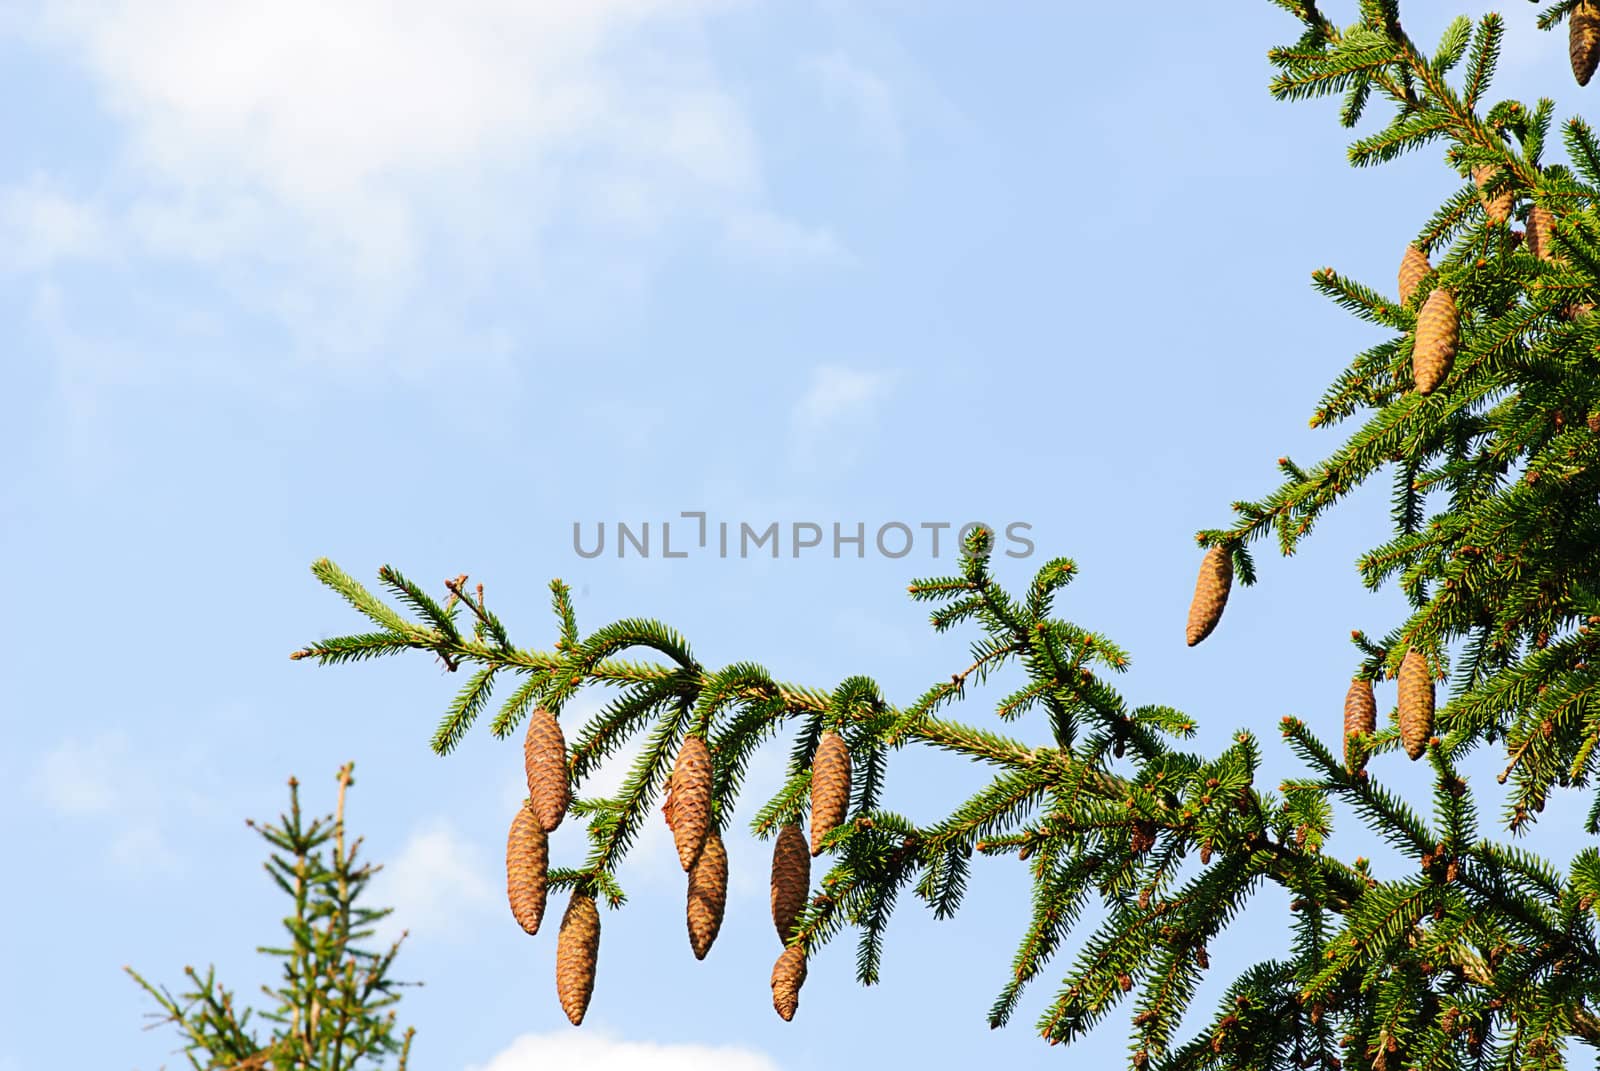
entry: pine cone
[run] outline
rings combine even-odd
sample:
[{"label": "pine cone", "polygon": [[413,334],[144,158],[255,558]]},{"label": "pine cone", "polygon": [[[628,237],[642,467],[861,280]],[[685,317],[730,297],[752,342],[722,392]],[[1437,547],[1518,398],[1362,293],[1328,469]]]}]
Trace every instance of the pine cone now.
[{"label": "pine cone", "polygon": [[1529,213],[1526,228],[1526,240],[1528,251],[1541,260],[1556,260],[1556,255],[1553,240],[1555,221],[1553,214],[1541,205],[1534,205]]},{"label": "pine cone", "polygon": [[781,942],[787,944],[796,923],[804,909],[809,888],[810,858],[804,833],[797,824],[788,824],[781,828],[774,844],[771,875],[771,900],[772,918]]},{"label": "pine cone", "polygon": [[1459,319],[1455,299],[1449,290],[1441,287],[1433,290],[1425,301],[1419,314],[1413,347],[1412,372],[1417,393],[1425,395],[1435,390],[1448,375],[1459,344]]},{"label": "pine cone", "polygon": [[1370,734],[1376,730],[1376,707],[1373,686],[1369,680],[1356,679],[1352,681],[1347,693],[1344,706],[1344,726],[1347,769],[1353,774],[1359,772],[1366,764],[1365,748],[1356,746],[1351,739],[1359,734]]},{"label": "pine cone", "polygon": [[1593,75],[1600,60],[1600,8],[1590,0],[1584,0],[1569,15],[1569,56],[1573,73],[1578,84],[1585,87]]},{"label": "pine cone", "polygon": [[720,834],[714,828],[707,833],[704,845],[688,876],[687,923],[691,946],[696,958],[703,961],[719,932],[726,903],[729,868],[729,859]]},{"label": "pine cone", "polygon": [[1506,222],[1512,211],[1514,196],[1509,187],[1491,197],[1483,194],[1484,188],[1498,176],[1500,170],[1492,165],[1481,165],[1471,168],[1472,177],[1480,192],[1480,199],[1490,222],[1496,224],[1502,224]]},{"label": "pine cone", "polygon": [[771,980],[774,1006],[780,1016],[786,1021],[791,1021],[798,1007],[798,993],[805,980],[807,971],[806,960],[803,950],[798,946],[786,947],[774,965]]},{"label": "pine cone", "polygon": [[1401,260],[1398,276],[1399,296],[1402,304],[1408,304],[1416,289],[1431,270],[1427,257],[1413,244],[1408,244]]},{"label": "pine cone", "polygon": [[1600,434],[1600,411],[1591,411],[1586,418],[1586,425],[1592,434]]},{"label": "pine cone", "polygon": [[575,891],[563,917],[558,936],[556,956],[556,975],[558,996],[563,1010],[573,1025],[581,1025],[594,988],[600,932],[600,917],[593,897]]},{"label": "pine cone", "polygon": [[546,905],[548,859],[548,837],[529,805],[524,804],[513,819],[508,837],[506,861],[508,898],[513,916],[526,933],[532,935],[538,932]]},{"label": "pine cone", "polygon": [[822,842],[826,835],[843,821],[849,805],[851,785],[851,762],[849,753],[842,737],[835,731],[829,730],[822,733],[813,760],[811,791],[811,856],[820,854]]},{"label": "pine cone", "polygon": [[683,741],[672,773],[669,820],[681,866],[686,872],[691,870],[703,847],[710,827],[712,784],[712,765],[709,751],[703,738],[690,736]]},{"label": "pine cone", "polygon": [[527,729],[524,748],[525,767],[530,803],[544,830],[551,833],[560,825],[569,802],[568,770],[566,746],[559,724],[550,712],[541,707],[534,711]]},{"label": "pine cone", "polygon": [[1412,648],[1405,655],[1400,668],[1398,681],[1399,699],[1399,723],[1403,745],[1409,757],[1414,761],[1424,754],[1432,731],[1435,701],[1433,680],[1424,655]]},{"label": "pine cone", "polygon": [[1211,634],[1220,619],[1228,597],[1233,573],[1232,559],[1228,549],[1222,546],[1213,546],[1203,559],[1188,616],[1186,634],[1187,645],[1193,647]]}]

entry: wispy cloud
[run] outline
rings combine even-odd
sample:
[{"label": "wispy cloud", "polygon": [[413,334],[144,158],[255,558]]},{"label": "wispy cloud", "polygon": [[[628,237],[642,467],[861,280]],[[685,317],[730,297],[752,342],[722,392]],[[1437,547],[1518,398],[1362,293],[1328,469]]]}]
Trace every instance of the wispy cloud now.
[{"label": "wispy cloud", "polygon": [[846,466],[853,462],[861,438],[871,425],[880,404],[894,382],[892,374],[864,370],[837,365],[822,365],[813,369],[808,387],[794,405],[790,422],[790,458],[795,467],[803,471]]},{"label": "wispy cloud", "polygon": [[129,767],[129,744],[125,734],[110,732],[84,738],[68,738],[38,759],[29,781],[30,793],[57,815],[77,817],[105,814],[120,808],[130,802],[125,772]]},{"label": "wispy cloud", "polygon": [[587,1028],[582,1032],[562,1032],[538,1035],[530,1034],[519,1037],[485,1066],[469,1071],[545,1071],[549,1068],[583,1067],[588,1071],[633,1071],[638,1068],[648,1068],[652,1071],[779,1071],[780,1065],[769,1056],[756,1050],[736,1046],[682,1043],[678,1044],[623,1040]]},{"label": "wispy cloud", "polygon": [[39,757],[26,779],[27,795],[58,822],[88,822],[108,864],[124,875],[181,871],[184,861],[163,830],[170,811],[181,810],[188,819],[214,812],[215,802],[187,781],[173,781],[172,772],[196,759],[195,755],[151,761],[122,731],[106,730],[87,735],[68,737]]},{"label": "wispy cloud", "polygon": [[398,856],[386,864],[374,883],[374,900],[392,906],[395,910],[380,923],[376,936],[381,940],[393,940],[403,930],[424,938],[457,937],[466,931],[466,923],[497,901],[496,866],[477,845],[467,839],[447,820],[437,819],[411,833]]},{"label": "wispy cloud", "polygon": [[27,182],[0,189],[0,271],[37,271],[47,269],[63,261],[103,255],[110,246],[108,223],[93,204],[62,189],[43,176],[36,176]]},{"label": "wispy cloud", "polygon": [[802,62],[802,68],[818,85],[826,102],[834,109],[849,116],[869,145],[876,150],[895,157],[903,154],[905,136],[899,107],[887,80],[841,51],[835,51],[808,57]]},{"label": "wispy cloud", "polygon": [[532,4],[471,0],[442,10],[417,0],[323,4],[295,0],[263,7],[238,0],[60,0],[32,5],[20,23],[31,41],[66,56],[89,75],[121,129],[115,202],[91,209],[57,193],[47,180],[9,191],[0,202],[0,235],[21,234],[12,257],[37,268],[63,256],[111,252],[106,234],[137,256],[214,265],[214,282],[250,312],[278,319],[315,355],[359,356],[400,335],[400,321],[454,300],[466,308],[474,291],[512,278],[535,285],[550,242],[574,242],[574,224],[615,240],[635,240],[672,224],[698,229],[736,255],[785,261],[837,255],[841,243],[827,228],[791,221],[769,201],[754,129],[742,103],[720,80],[705,39],[709,20],[738,0],[589,0]]}]

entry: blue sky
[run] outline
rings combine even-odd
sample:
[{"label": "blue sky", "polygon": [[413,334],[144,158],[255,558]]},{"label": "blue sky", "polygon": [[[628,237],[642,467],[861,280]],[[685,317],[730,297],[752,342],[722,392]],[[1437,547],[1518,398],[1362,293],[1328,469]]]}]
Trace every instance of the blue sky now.
[{"label": "blue sky", "polygon": [[[1402,604],[1360,589],[1351,562],[1387,528],[1387,487],[1368,487],[1290,563],[1262,554],[1262,584],[1236,592],[1217,634],[1192,651],[1180,639],[1198,557],[1191,535],[1274,484],[1277,455],[1312,461],[1340,441],[1305,424],[1321,388],[1375,335],[1311,293],[1308,273],[1326,264],[1390,290],[1401,249],[1455,182],[1433,154],[1367,172],[1350,170],[1330,106],[1273,103],[1265,50],[1295,36],[1287,17],[1263,1],[1168,14],[1155,5],[773,4],[720,0],[340,5],[16,0],[0,8],[0,351],[13,462],[0,473],[0,542],[17,610],[0,621],[7,748],[0,752],[0,827],[23,876],[1,891],[0,1069],[178,1067],[173,1034],[139,1030],[149,1006],[120,966],[175,985],[185,963],[212,963],[241,992],[266,981],[280,906],[243,819],[276,816],[293,773],[310,809],[331,809],[337,765],[357,760],[349,822],[387,869],[374,893],[412,933],[397,973],[428,983],[403,1001],[418,1067],[507,1071],[567,1065],[802,1071],[890,1062],[1056,1064],[1030,1027],[1060,974],[1039,983],[1011,1028],[990,1033],[983,1016],[1005,979],[1027,897],[1019,865],[980,866],[963,915],[939,924],[908,902],[891,934],[882,985],[856,987],[849,939],[816,956],[793,1024],[772,1014],[766,853],[741,825],[779,778],[784,743],[757,763],[730,847],[734,876],[724,932],[706,962],[694,962],[683,931],[683,879],[658,822],[621,873],[631,904],[605,916],[597,990],[584,1027],[568,1027],[553,994],[553,934],[525,938],[504,905],[502,849],[521,777],[519,748],[478,731],[447,761],[426,743],[457,680],[423,657],[328,670],[289,662],[291,649],[360,624],[307,570],[324,554],[366,580],[386,561],[431,586],[467,571],[524,645],[549,646],[548,578],[571,582],[584,629],[630,614],[665,618],[714,666],[753,657],[784,679],[824,686],[865,671],[898,703],[963,667],[970,634],[935,636],[904,584],[949,567],[920,542],[907,558],[582,559],[572,551],[572,522],[660,522],[692,509],[735,523],[1030,523],[1037,556],[1001,569],[1012,584],[1057,553],[1082,567],[1061,611],[1131,650],[1125,695],[1190,711],[1209,751],[1241,726],[1266,738],[1266,785],[1292,770],[1274,728],[1290,712],[1334,733],[1351,666],[1350,628],[1386,631]],[[1498,94],[1578,104],[1561,37],[1537,33],[1530,5],[1514,6]],[[907,752],[892,767],[889,803],[922,820],[978,781],[961,763]],[[1203,1014],[1234,968],[1282,949],[1282,901],[1267,893],[1216,950]],[[1551,806],[1532,842],[1568,855],[1581,803]],[[1406,29],[1430,45],[1460,5],[1409,2]],[[1098,1065],[1126,1056],[1117,1018],[1069,1056]],[[1394,756],[1374,766],[1403,785],[1420,779]],[[1376,855],[1348,823],[1336,848]],[[562,828],[555,859],[574,859],[577,830]],[[959,712],[987,724],[987,692]]]}]

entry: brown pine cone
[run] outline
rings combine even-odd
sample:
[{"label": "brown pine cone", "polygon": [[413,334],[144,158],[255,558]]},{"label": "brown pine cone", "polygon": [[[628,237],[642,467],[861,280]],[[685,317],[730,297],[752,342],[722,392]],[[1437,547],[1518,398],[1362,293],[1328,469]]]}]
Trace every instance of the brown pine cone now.
[{"label": "brown pine cone", "polygon": [[692,735],[685,739],[679,752],[671,778],[670,812],[669,818],[680,863],[685,872],[691,870],[703,847],[710,827],[712,784],[712,766],[710,754],[704,739]]},{"label": "brown pine cone", "polygon": [[1419,283],[1432,271],[1427,258],[1414,244],[1408,244],[1401,260],[1398,276],[1399,295],[1401,304],[1408,304]]},{"label": "brown pine cone", "polygon": [[1593,75],[1600,60],[1600,7],[1589,0],[1584,0],[1569,15],[1569,57],[1574,76],[1580,86],[1586,86]]},{"label": "brown pine cone", "polygon": [[1592,434],[1600,434],[1600,411],[1593,411],[1588,414],[1586,418],[1586,425]]},{"label": "brown pine cone", "polygon": [[1353,774],[1365,767],[1366,756],[1364,747],[1357,747],[1352,737],[1374,733],[1376,726],[1376,707],[1373,686],[1369,680],[1357,679],[1351,682],[1344,704],[1344,728],[1347,769]]},{"label": "brown pine cone", "polygon": [[780,829],[774,846],[771,875],[771,900],[772,918],[781,942],[787,944],[796,923],[803,911],[809,890],[810,856],[805,836],[798,824],[788,824]]},{"label": "brown pine cone", "polygon": [[786,947],[774,965],[771,980],[774,1006],[779,1015],[786,1021],[791,1021],[798,1007],[798,995],[807,973],[806,959],[803,950],[798,946]]},{"label": "brown pine cone", "polygon": [[515,815],[509,831],[506,856],[508,900],[514,917],[524,931],[531,935],[538,933],[546,903],[548,860],[548,846],[547,835],[529,806],[524,804]]},{"label": "brown pine cone", "polygon": [[1480,192],[1480,197],[1490,223],[1503,224],[1508,220],[1512,210],[1514,199],[1512,191],[1508,188],[1490,197],[1483,194],[1484,188],[1498,176],[1499,169],[1492,165],[1481,165],[1471,168],[1472,177]]},{"label": "brown pine cone", "polygon": [[811,856],[819,855],[824,837],[843,821],[849,806],[851,786],[851,759],[843,738],[836,731],[828,730],[821,734],[813,761],[811,789]]},{"label": "brown pine cone", "polygon": [[594,988],[601,920],[593,897],[575,891],[563,917],[558,936],[556,956],[556,975],[558,996],[563,1010],[573,1025],[581,1025]]},{"label": "brown pine cone", "polygon": [[1399,699],[1399,721],[1402,741],[1406,752],[1413,761],[1424,755],[1432,731],[1435,701],[1433,678],[1424,655],[1412,648],[1405,655],[1400,668],[1398,681]]},{"label": "brown pine cone", "polygon": [[569,802],[569,776],[566,747],[561,729],[555,717],[541,706],[534,711],[528,725],[524,746],[525,768],[531,806],[547,834],[559,827]]},{"label": "brown pine cone", "polygon": [[1440,287],[1433,290],[1425,301],[1419,314],[1413,348],[1412,369],[1416,392],[1425,395],[1435,390],[1448,375],[1459,345],[1459,318],[1453,294],[1448,289]]},{"label": "brown pine cone", "polygon": [[1553,214],[1541,205],[1534,205],[1529,213],[1526,228],[1526,240],[1528,251],[1543,261],[1556,259],[1553,237],[1555,222]]},{"label": "brown pine cone", "polygon": [[1219,545],[1209,549],[1202,563],[1188,615],[1186,634],[1187,645],[1192,647],[1202,641],[1213,631],[1220,619],[1229,594],[1233,572],[1232,558],[1227,548]]},{"label": "brown pine cone", "polygon": [[704,845],[688,876],[687,921],[691,947],[697,959],[704,960],[719,932],[726,903],[729,868],[729,861],[723,840],[713,828],[707,834]]}]

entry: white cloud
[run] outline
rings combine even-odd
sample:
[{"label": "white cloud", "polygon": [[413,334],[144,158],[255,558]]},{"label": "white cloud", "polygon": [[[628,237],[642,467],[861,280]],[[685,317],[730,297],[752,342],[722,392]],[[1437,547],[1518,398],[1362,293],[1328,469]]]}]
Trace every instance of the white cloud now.
[{"label": "white cloud", "polygon": [[425,938],[458,936],[469,917],[496,903],[497,887],[490,877],[497,873],[495,865],[487,860],[477,845],[465,839],[448,820],[438,819],[412,832],[396,859],[386,864],[375,881],[374,898],[395,908],[378,926],[377,939],[384,941],[393,940],[403,930]]},{"label": "white cloud", "polygon": [[821,262],[849,263],[852,258],[830,229],[807,226],[766,211],[753,210],[731,215],[725,223],[725,237],[732,250],[742,256],[764,262]]},{"label": "white cloud", "polygon": [[817,82],[830,106],[851,113],[862,134],[873,147],[897,158],[904,150],[904,134],[898,105],[886,80],[838,50],[809,57],[802,62],[802,69]]},{"label": "white cloud", "polygon": [[823,365],[814,368],[807,391],[796,401],[791,414],[790,454],[793,465],[803,470],[814,470],[828,465],[843,466],[854,460],[856,441],[869,427],[881,401],[894,381],[892,375],[833,365]]},{"label": "white cloud", "polygon": [[177,854],[167,842],[158,826],[150,823],[143,823],[129,827],[118,834],[112,842],[109,851],[110,860],[123,871],[133,873],[177,872],[181,867],[181,862]]},{"label": "white cloud", "polygon": [[[464,0],[445,9],[419,0],[355,0],[333,5],[296,0],[264,6],[237,0],[53,0],[33,6],[27,34],[85,68],[123,129],[115,188],[124,192],[111,228],[135,253],[215,265],[215,282],[252,311],[278,318],[312,355],[360,356],[401,335],[401,320],[424,314],[448,320],[447,303],[468,306],[475,286],[537,286],[548,232],[582,226],[634,238],[677,222],[721,238],[739,255],[785,260],[838,255],[833,234],[786,220],[767,200],[756,136],[744,108],[717,77],[706,40],[707,20],[739,0]],[[86,209],[36,193],[12,213],[32,220],[31,258],[86,252],[107,227]],[[447,322],[433,336],[453,336]],[[612,260],[637,260],[619,249]]]},{"label": "white cloud", "polygon": [[544,1071],[548,1068],[581,1067],[588,1071],[633,1071],[642,1067],[656,1071],[779,1071],[780,1064],[762,1052],[737,1046],[623,1040],[587,1028],[583,1031],[521,1036],[484,1066],[470,1071]]},{"label": "white cloud", "polygon": [[186,821],[215,814],[216,803],[187,772],[205,767],[203,751],[192,746],[183,754],[152,758],[138,750],[124,732],[104,729],[89,736],[71,736],[37,758],[26,782],[28,796],[59,819],[86,821],[109,866],[129,877],[182,870],[184,861],[163,832],[164,821],[174,810],[183,813]]},{"label": "white cloud", "polygon": [[108,225],[96,207],[55,187],[44,176],[36,176],[29,182],[0,189],[0,271],[36,271],[49,268],[63,260],[99,256],[109,245]]},{"label": "white cloud", "polygon": [[86,739],[68,738],[39,759],[29,782],[30,793],[58,815],[77,817],[108,813],[130,802],[125,773],[130,764],[128,742],[123,733],[107,732]]}]

